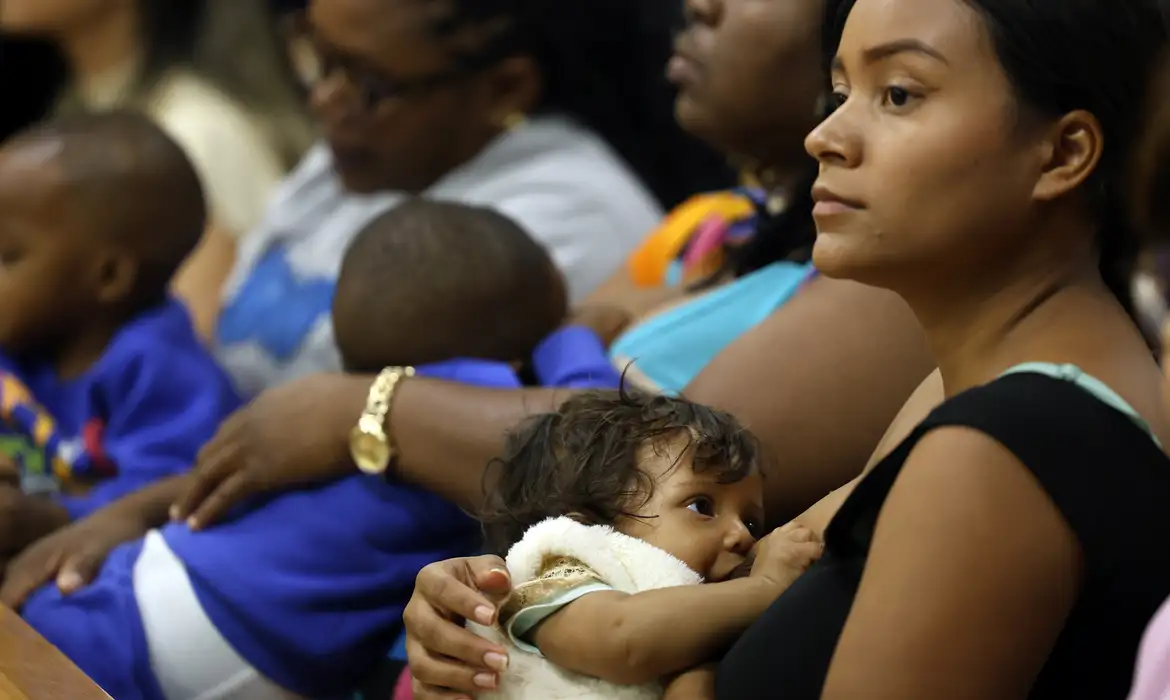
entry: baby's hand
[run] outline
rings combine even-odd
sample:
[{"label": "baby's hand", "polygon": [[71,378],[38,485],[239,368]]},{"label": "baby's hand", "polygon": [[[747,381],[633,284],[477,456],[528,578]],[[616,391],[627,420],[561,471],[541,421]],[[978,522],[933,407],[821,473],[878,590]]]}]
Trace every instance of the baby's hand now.
[{"label": "baby's hand", "polygon": [[752,566],[750,576],[765,579],[776,588],[777,595],[783,591],[815,561],[819,558],[823,550],[823,544],[817,534],[797,522],[793,521],[762,538],[756,545],[754,562]]}]

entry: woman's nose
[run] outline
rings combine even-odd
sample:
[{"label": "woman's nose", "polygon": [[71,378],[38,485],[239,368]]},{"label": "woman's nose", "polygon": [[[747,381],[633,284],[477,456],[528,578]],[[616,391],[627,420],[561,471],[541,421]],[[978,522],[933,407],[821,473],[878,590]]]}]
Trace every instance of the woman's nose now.
[{"label": "woman's nose", "polygon": [[828,116],[807,135],[804,143],[807,153],[814,158],[822,165],[836,164],[854,167],[860,160],[860,146],[855,138],[849,132],[845,114],[839,109]]}]

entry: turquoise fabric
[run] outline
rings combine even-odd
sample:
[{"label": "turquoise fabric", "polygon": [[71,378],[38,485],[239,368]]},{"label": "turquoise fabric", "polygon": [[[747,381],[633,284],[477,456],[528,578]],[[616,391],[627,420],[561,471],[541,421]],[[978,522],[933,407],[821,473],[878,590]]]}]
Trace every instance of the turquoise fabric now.
[{"label": "turquoise fabric", "polygon": [[632,362],[640,375],[653,386],[647,387],[668,395],[678,395],[711,360],[733,341],[765,319],[792,296],[813,271],[811,264],[776,262],[686,302],[643,320],[618,338],[610,348],[610,357],[620,371]]}]

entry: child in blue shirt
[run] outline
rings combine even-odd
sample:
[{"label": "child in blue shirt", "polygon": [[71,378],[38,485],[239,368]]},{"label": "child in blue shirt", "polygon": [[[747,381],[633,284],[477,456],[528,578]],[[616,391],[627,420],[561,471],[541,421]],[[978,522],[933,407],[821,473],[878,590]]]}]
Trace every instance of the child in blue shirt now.
[{"label": "child in blue shirt", "polygon": [[122,113],[82,117],[39,127],[12,138],[0,150],[0,460],[10,480],[0,487],[0,508],[24,527],[5,528],[0,555],[10,557],[41,536],[151,482],[189,469],[198,450],[239,402],[229,382],[196,336],[184,307],[167,295],[171,277],[202,236],[205,220],[203,195],[198,177],[180,147],[144,116]]},{"label": "child in blue shirt", "polygon": [[[384,477],[360,475],[266,499],[203,531],[175,522],[113,551],[94,583],[66,597],[52,584],[36,591],[21,609],[25,619],[118,700],[253,699],[288,697],[287,692],[314,698],[341,697],[365,680],[382,661],[401,629],[401,616],[418,571],[428,563],[471,551],[478,543],[478,528],[462,511],[437,496]],[[346,368],[371,373],[389,365],[413,365],[419,375],[499,388],[519,388],[515,365],[533,357],[534,373],[547,383],[616,384],[616,374],[597,375],[578,359],[563,334],[541,343],[564,319],[566,299],[563,281],[546,252],[513,222],[490,210],[415,200],[378,217],[354,239],[346,255],[333,302],[334,333]]]}]

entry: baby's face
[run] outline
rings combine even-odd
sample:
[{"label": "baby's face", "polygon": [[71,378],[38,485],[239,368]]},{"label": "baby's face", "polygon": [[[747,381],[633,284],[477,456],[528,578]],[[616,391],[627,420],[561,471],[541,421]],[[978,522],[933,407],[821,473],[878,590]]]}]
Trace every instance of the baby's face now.
[{"label": "baby's face", "polygon": [[639,456],[641,469],[655,481],[653,497],[639,513],[647,518],[622,520],[618,528],[622,532],[652,544],[672,554],[710,582],[727,580],[745,560],[764,526],[763,487],[762,478],[757,468],[740,482],[721,484],[713,473],[696,473],[693,469],[691,455],[684,440],[644,449]]}]

